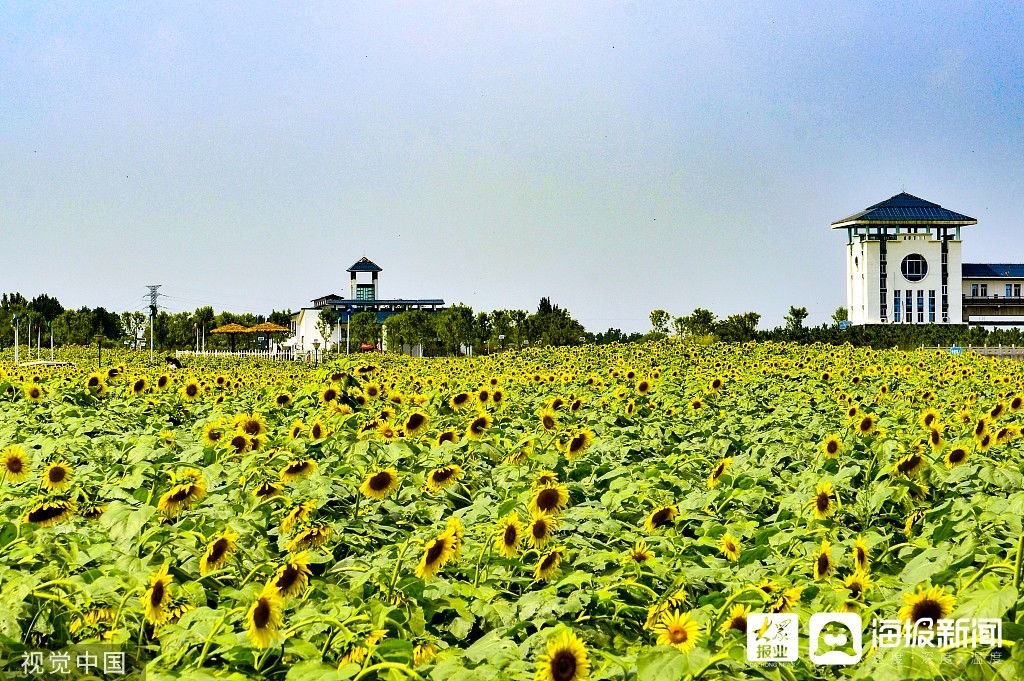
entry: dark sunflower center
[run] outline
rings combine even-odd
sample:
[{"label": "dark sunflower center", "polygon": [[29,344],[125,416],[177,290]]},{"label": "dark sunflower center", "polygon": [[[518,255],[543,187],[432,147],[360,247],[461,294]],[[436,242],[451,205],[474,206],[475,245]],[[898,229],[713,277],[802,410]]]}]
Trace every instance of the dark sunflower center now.
[{"label": "dark sunflower center", "polygon": [[721,463],[716,467],[713,473],[713,478],[718,479],[724,472],[725,468],[725,464]]},{"label": "dark sunflower center", "polygon": [[548,570],[554,567],[557,563],[560,555],[556,552],[552,552],[542,561],[541,566],[541,570],[544,571]]},{"label": "dark sunflower center", "polygon": [[439,443],[454,441],[454,432],[445,432],[440,435],[438,439]]},{"label": "dark sunflower center", "polygon": [[673,643],[676,644],[684,643],[688,640],[689,636],[687,629],[684,627],[674,627],[670,633],[670,637]]},{"label": "dark sunflower center", "polygon": [[194,397],[198,392],[198,386],[194,384],[191,384],[186,387],[186,394],[190,397]]},{"label": "dark sunflower center", "polygon": [[311,464],[307,461],[295,462],[297,463],[290,464],[286,470],[286,473],[292,475],[298,475],[303,473],[307,471]]},{"label": "dark sunflower center", "polygon": [[827,574],[831,566],[830,559],[828,555],[823,553],[817,557],[817,567],[819,575]]},{"label": "dark sunflower center", "polygon": [[324,391],[323,396],[324,401],[329,402],[334,401],[338,395],[336,390],[332,388],[329,388]]},{"label": "dark sunflower center", "polygon": [[165,593],[165,588],[163,582],[160,581],[152,586],[150,597],[150,604],[154,607],[158,607],[163,601]]},{"label": "dark sunflower center", "polygon": [[641,382],[638,387],[639,392],[644,393],[648,391],[649,387],[649,385],[645,382]]},{"label": "dark sunflower center", "polygon": [[220,440],[222,436],[222,432],[218,429],[211,429],[208,433],[208,438],[212,441],[216,441]]},{"label": "dark sunflower center", "polygon": [[829,494],[822,492],[817,495],[816,501],[816,505],[817,509],[820,513],[824,513],[830,508],[831,502]]},{"label": "dark sunflower center", "polygon": [[924,619],[929,619],[934,622],[942,617],[944,613],[940,603],[929,598],[925,598],[913,606],[911,616],[912,620],[916,623]]},{"label": "dark sunflower center", "polygon": [[860,547],[857,547],[856,552],[856,560],[858,564],[862,564],[866,563],[867,559],[866,553],[864,549]]},{"label": "dark sunflower center", "polygon": [[314,439],[319,439],[323,433],[322,428],[319,424],[315,424],[311,430],[311,434]]},{"label": "dark sunflower center", "polygon": [[452,477],[454,470],[446,467],[434,471],[432,474],[432,478],[435,483],[444,483]]},{"label": "dark sunflower center", "polygon": [[873,423],[870,418],[866,418],[861,421],[860,426],[860,431],[865,432],[872,430]]},{"label": "dark sunflower center", "polygon": [[471,423],[471,429],[474,434],[481,434],[485,431],[487,424],[486,419],[478,418]]},{"label": "dark sunflower center", "polygon": [[966,458],[967,454],[966,450],[961,448],[956,448],[950,452],[949,457],[949,461],[954,464],[962,462]]},{"label": "dark sunflower center", "polygon": [[415,413],[410,416],[406,422],[406,429],[411,431],[421,427],[424,421],[424,416],[419,413]]},{"label": "dark sunflower center", "polygon": [[370,478],[369,487],[375,491],[382,491],[388,488],[392,482],[392,478],[390,473],[386,471],[381,471]]},{"label": "dark sunflower center", "polygon": [[519,534],[517,528],[511,524],[505,528],[503,535],[503,543],[507,546],[513,546],[517,543]]},{"label": "dark sunflower center", "polygon": [[655,527],[659,527],[667,523],[671,518],[671,509],[665,508],[666,509],[661,509],[653,514],[651,524]]},{"label": "dark sunflower center", "polygon": [[826,450],[830,454],[834,454],[838,452],[839,445],[837,441],[831,439],[827,444]]},{"label": "dark sunflower center", "polygon": [[276,399],[276,403],[279,405],[284,405],[288,403],[291,399],[286,395],[281,394]]},{"label": "dark sunflower center", "polygon": [[60,518],[64,516],[66,510],[63,506],[55,505],[48,505],[46,506],[34,509],[28,514],[28,521],[34,523],[40,523]]},{"label": "dark sunflower center", "polygon": [[245,449],[248,443],[244,435],[236,435],[231,439],[231,444],[237,451],[241,451]]},{"label": "dark sunflower center", "polygon": [[985,432],[985,424],[983,421],[979,421],[977,425],[976,424],[975,433],[976,435],[980,435]]},{"label": "dark sunflower center", "polygon": [[848,586],[851,597],[855,599],[860,597],[860,595],[863,589],[863,585],[859,582],[854,582]]},{"label": "dark sunflower center", "polygon": [[941,437],[938,430],[933,429],[931,432],[931,441],[933,445],[937,445],[940,441]]},{"label": "dark sunflower center", "polygon": [[15,475],[22,473],[24,469],[24,461],[17,457],[13,457],[6,460],[6,468],[10,474]]},{"label": "dark sunflower center", "polygon": [[428,549],[426,553],[426,563],[429,565],[433,564],[438,561],[443,554],[446,547],[445,541],[441,539],[436,539]]},{"label": "dark sunflower center", "polygon": [[51,483],[56,484],[61,483],[67,476],[67,471],[62,467],[58,466],[50,469],[48,473],[48,478]]},{"label": "dark sunflower center", "polygon": [[250,435],[255,435],[259,434],[260,430],[260,423],[255,420],[247,420],[244,425],[243,431]]},{"label": "dark sunflower center", "polygon": [[29,393],[31,398],[35,399],[39,397],[41,393],[39,389],[37,388],[32,388]]},{"label": "dark sunflower center", "polygon": [[925,417],[924,421],[925,425],[930,426],[933,422],[935,418],[934,414],[929,413]]},{"label": "dark sunflower center", "polygon": [[572,651],[564,650],[560,650],[551,658],[550,665],[550,676],[555,681],[571,681],[575,679],[577,667],[577,661],[575,656]]},{"label": "dark sunflower center", "polygon": [[255,627],[261,629],[265,628],[270,620],[271,612],[271,607],[268,601],[264,598],[260,598],[257,605],[254,609],[252,617],[252,621]]},{"label": "dark sunflower center", "polygon": [[269,496],[274,494],[277,492],[277,488],[272,483],[266,482],[256,490],[256,496],[259,497]]},{"label": "dark sunflower center", "polygon": [[549,430],[554,428],[555,424],[554,419],[550,416],[546,415],[543,419],[543,424],[544,428]]},{"label": "dark sunflower center", "polygon": [[453,398],[453,403],[456,405],[460,405],[466,402],[469,398],[468,394],[460,393]]},{"label": "dark sunflower center", "polygon": [[279,590],[286,591],[298,581],[299,571],[289,564],[285,568],[275,583],[275,585]]},{"label": "dark sunflower center", "polygon": [[551,488],[546,488],[539,493],[537,497],[537,506],[544,511],[549,511],[557,507],[560,496],[557,489]]},{"label": "dark sunflower center", "polygon": [[229,547],[229,543],[227,539],[223,538],[219,538],[211,547],[209,558],[209,562],[218,562],[224,557]]},{"label": "dark sunflower center", "polygon": [[531,530],[534,539],[543,539],[547,534],[548,530],[548,526],[545,520],[539,519],[533,522]]},{"label": "dark sunflower center", "polygon": [[586,438],[582,435],[577,435],[570,441],[569,448],[569,452],[576,452],[581,450],[585,446]]},{"label": "dark sunflower center", "polygon": [[747,620],[745,616],[738,616],[731,619],[730,623],[729,628],[737,630],[745,634],[747,630]]},{"label": "dark sunflower center", "polygon": [[158,387],[162,388],[166,386],[169,380],[165,377],[160,377],[158,380]]}]

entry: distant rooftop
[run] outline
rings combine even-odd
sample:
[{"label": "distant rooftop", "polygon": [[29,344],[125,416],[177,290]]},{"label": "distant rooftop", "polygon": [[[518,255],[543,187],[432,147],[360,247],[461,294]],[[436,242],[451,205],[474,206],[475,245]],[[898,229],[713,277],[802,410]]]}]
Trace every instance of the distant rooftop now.
[{"label": "distant rooftop", "polygon": [[895,226],[935,225],[940,226],[960,226],[977,224],[977,219],[944,208],[938,204],[927,201],[904,192],[857,213],[832,223],[832,228],[843,228],[864,225]]},{"label": "distant rooftop", "polygon": [[349,272],[381,272],[382,268],[364,256],[347,270]]},{"label": "distant rooftop", "polygon": [[1024,278],[1024,264],[992,264],[962,263],[962,278],[982,278],[987,279],[1010,278]]}]

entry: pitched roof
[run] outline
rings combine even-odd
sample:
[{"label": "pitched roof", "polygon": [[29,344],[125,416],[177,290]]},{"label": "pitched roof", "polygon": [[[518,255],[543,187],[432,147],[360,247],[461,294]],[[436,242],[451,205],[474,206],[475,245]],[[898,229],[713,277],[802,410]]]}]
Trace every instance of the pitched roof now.
[{"label": "pitched roof", "polygon": [[962,278],[1024,278],[1024,264],[994,264],[962,263]]},{"label": "pitched roof", "polygon": [[903,192],[852,215],[832,223],[832,228],[841,228],[862,225],[926,225],[930,224],[952,226],[972,225],[977,223],[977,219],[944,208],[938,204],[927,201]]},{"label": "pitched roof", "polygon": [[347,270],[349,272],[379,272],[383,269],[377,265],[364,256]]}]

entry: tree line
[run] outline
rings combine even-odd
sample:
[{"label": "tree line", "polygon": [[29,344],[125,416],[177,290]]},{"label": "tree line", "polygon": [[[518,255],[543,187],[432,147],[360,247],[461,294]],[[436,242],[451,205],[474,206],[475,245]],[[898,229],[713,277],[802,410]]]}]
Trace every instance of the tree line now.
[{"label": "tree line", "polygon": [[747,312],[720,318],[713,312],[705,308],[697,308],[690,315],[674,316],[662,309],[651,310],[650,318],[652,329],[644,338],[663,338],[671,335],[707,342],[781,341],[838,345],[847,343],[879,349],[896,347],[910,349],[923,346],[932,347],[1015,345],[1024,346],[1024,332],[1016,328],[989,330],[983,328],[964,325],[934,324],[892,324],[860,325],[841,328],[841,323],[848,320],[847,308],[839,308],[832,314],[832,323],[806,327],[804,323],[809,315],[806,307],[789,307],[782,325],[769,329],[758,329],[761,315],[755,312]]}]

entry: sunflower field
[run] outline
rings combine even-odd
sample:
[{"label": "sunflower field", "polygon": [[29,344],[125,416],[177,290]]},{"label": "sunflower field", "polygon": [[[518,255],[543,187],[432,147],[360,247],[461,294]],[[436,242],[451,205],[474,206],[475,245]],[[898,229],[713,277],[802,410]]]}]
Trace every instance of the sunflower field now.
[{"label": "sunflower field", "polygon": [[[101,370],[89,349],[64,350],[65,367],[15,367],[9,349],[0,366],[0,674],[21,674],[24,652],[97,644],[129,651],[131,675],[153,679],[381,679],[582,681],[586,679],[1016,679],[1024,676],[1020,582],[1024,532],[1024,365],[969,355],[778,344],[694,345],[671,340],[645,344],[533,349],[474,358],[415,359],[391,355],[352,356],[316,366],[246,359],[191,359],[178,371],[149,364],[146,353],[106,352]],[[747,616],[759,612],[810,614],[821,610],[915,623],[944,618],[1001,618],[1003,645],[989,648],[875,648],[869,639],[859,664],[823,668],[807,661],[805,636],[796,662],[766,666],[747,660]]]}]

